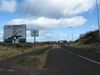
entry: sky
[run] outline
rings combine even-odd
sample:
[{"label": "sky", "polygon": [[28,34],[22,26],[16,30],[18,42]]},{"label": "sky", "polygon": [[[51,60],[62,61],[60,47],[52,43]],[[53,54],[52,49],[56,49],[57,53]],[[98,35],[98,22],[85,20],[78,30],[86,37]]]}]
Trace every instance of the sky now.
[{"label": "sky", "polygon": [[[73,39],[75,40],[79,38],[80,34],[83,34],[89,31],[92,31],[97,29],[98,28],[97,21],[96,3],[96,1],[94,0],[0,0],[0,41],[3,41],[3,37],[4,33],[3,26],[6,25],[15,25],[26,24],[27,26],[27,42],[33,42],[33,37],[31,37],[30,32],[31,30],[38,29],[39,31],[39,37],[37,37],[37,41],[53,41],[64,40],[68,40],[68,41],[72,40],[72,29],[73,31]],[[100,0],[96,0],[98,1],[99,13],[100,11]],[[100,14],[99,15],[100,17]]]}]

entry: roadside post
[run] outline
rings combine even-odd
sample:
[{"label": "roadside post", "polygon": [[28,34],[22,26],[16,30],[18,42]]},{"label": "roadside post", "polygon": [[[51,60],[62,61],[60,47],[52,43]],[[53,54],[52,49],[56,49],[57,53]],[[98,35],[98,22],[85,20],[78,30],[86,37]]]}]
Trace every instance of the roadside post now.
[{"label": "roadside post", "polygon": [[35,50],[36,41],[36,37],[39,37],[39,30],[32,30],[31,32],[31,36],[34,37],[34,48]]}]

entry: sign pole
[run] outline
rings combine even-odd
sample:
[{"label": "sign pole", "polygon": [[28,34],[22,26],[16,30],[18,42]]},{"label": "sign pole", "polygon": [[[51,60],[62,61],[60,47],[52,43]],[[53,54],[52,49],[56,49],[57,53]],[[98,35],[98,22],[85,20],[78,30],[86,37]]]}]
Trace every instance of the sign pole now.
[{"label": "sign pole", "polygon": [[34,51],[35,49],[36,37],[34,35]]},{"label": "sign pole", "polygon": [[36,37],[34,35],[34,45],[36,41]]},{"label": "sign pole", "polygon": [[34,42],[33,46],[34,44],[34,48],[35,50],[36,42],[36,37],[40,36],[39,35],[39,31],[37,30],[32,30],[31,32],[31,36],[34,37]]}]

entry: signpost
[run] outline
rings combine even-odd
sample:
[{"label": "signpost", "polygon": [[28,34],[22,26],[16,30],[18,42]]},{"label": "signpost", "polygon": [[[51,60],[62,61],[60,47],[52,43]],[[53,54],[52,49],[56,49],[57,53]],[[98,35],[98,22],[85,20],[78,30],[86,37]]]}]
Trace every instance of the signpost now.
[{"label": "signpost", "polygon": [[34,37],[34,50],[35,48],[36,37],[40,36],[39,35],[39,30],[32,30],[31,32],[31,36]]},{"label": "signpost", "polygon": [[32,30],[31,32],[31,36],[34,37],[34,44],[36,41],[36,37],[40,36],[39,35],[39,30]]}]

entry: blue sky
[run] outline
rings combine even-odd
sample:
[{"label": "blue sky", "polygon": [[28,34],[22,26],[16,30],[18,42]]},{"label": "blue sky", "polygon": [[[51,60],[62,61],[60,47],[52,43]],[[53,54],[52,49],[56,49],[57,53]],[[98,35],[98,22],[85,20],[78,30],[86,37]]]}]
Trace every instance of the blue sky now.
[{"label": "blue sky", "polygon": [[[33,39],[30,35],[30,30],[34,29],[38,29],[40,33],[40,36],[36,39],[39,41],[49,41],[66,40],[72,40],[71,34],[72,32],[70,27],[72,27],[74,32],[73,31],[74,36],[74,40],[78,39],[81,33],[82,34],[83,34],[89,31],[97,29],[97,24],[96,5],[95,0],[41,0],[43,1],[39,0],[0,0],[0,41],[4,40],[3,39],[3,26],[7,24],[23,24],[27,24],[27,41],[32,43]],[[98,0],[99,11],[100,13],[100,0]],[[99,15],[100,17],[100,14]]]}]

